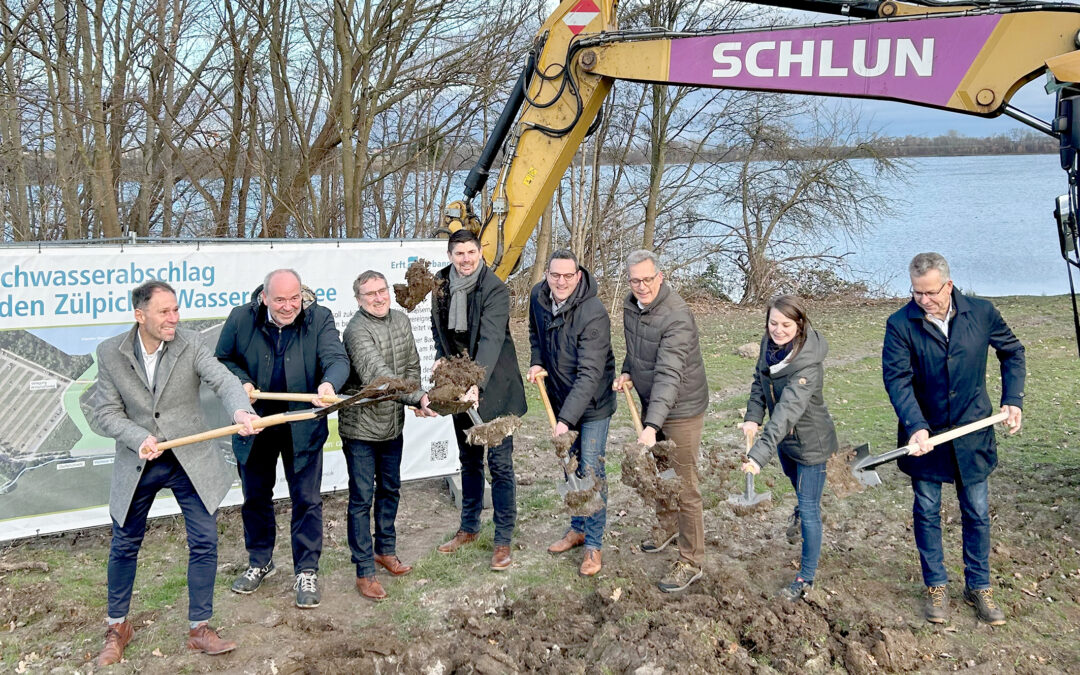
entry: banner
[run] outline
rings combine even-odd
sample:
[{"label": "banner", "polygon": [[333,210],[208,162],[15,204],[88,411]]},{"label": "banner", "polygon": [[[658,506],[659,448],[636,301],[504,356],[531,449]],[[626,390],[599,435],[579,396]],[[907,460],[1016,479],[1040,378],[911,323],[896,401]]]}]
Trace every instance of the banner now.
[{"label": "banner", "polygon": [[[444,240],[252,242],[193,241],[189,243],[88,244],[30,247],[0,247],[0,541],[111,523],[107,511],[115,443],[90,431],[87,393],[97,376],[95,349],[101,341],[130,329],[134,322],[129,292],[143,282],[157,278],[176,288],[182,326],[201,332],[212,348],[231,308],[249,303],[268,271],[292,267],[317,297],[317,302],[333,311],[338,330],[342,332],[358,306],[352,292],[353,279],[369,268],[384,273],[390,285],[403,282],[406,268],[420,257],[431,262],[432,272],[448,264]],[[448,475],[458,471],[458,452],[450,418],[422,419],[406,414],[401,475],[403,480]],[[331,436],[324,449],[323,492],[348,489],[348,476],[334,417],[330,419]],[[410,314],[422,366],[422,381],[427,385],[435,352],[430,326],[430,296]],[[209,427],[232,424],[215,395],[205,388],[201,397]],[[151,510],[152,516],[180,513],[174,499],[165,491]],[[238,479],[223,505],[242,503]],[[288,495],[280,462],[275,498]],[[234,466],[229,437],[215,442]]]}]

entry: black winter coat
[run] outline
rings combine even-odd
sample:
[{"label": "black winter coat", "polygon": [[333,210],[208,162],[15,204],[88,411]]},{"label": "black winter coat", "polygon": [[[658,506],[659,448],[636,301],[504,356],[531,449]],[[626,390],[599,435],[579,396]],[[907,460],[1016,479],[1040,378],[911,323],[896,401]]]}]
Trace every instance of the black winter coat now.
[{"label": "black winter coat", "polygon": [[[1024,348],[990,301],[965,296],[953,289],[952,300],[956,313],[951,321],[948,341],[913,300],[888,318],[882,354],[883,380],[898,418],[898,447],[906,445],[913,434],[927,428],[932,435],[994,414],[986,388],[987,349],[993,347],[1001,365],[1002,388],[1001,405],[1022,406],[1026,373]],[[993,428],[986,428],[941,445],[919,457],[904,456],[897,462],[900,470],[917,479],[952,483],[957,477],[966,485],[986,480],[997,464],[996,441]]]},{"label": "black winter coat", "polygon": [[[282,335],[293,335],[283,354],[287,393],[314,393],[322,382],[328,382],[340,393],[350,373],[349,360],[336,328],[333,315],[329,309],[312,302],[299,313],[293,324],[297,330],[284,331]],[[215,356],[244,383],[252,383],[258,390],[269,391],[274,363],[274,347],[268,326],[267,309],[259,299],[260,286],[250,304],[233,308],[221,331]],[[316,419],[290,423],[293,447],[295,469],[302,469],[311,458],[321,452],[328,435],[327,418],[321,417]],[[242,437],[234,434],[232,443],[237,462],[245,463],[258,436]],[[259,415],[265,415],[268,401],[256,401],[253,407]],[[287,404],[289,410],[310,409],[310,403],[292,402]]]},{"label": "black winter coat", "polygon": [[549,283],[545,280],[533,287],[530,298],[530,323],[531,365],[543,367],[548,373],[545,383],[558,419],[575,429],[582,423],[610,417],[615,412],[617,396],[611,387],[615,376],[615,361],[611,345],[610,320],[603,302],[597,297],[595,283],[588,271],[581,267],[582,276],[578,287],[557,315],[553,314]]},{"label": "black winter coat", "polygon": [[[523,416],[527,410],[523,384],[509,327],[509,289],[486,265],[475,272],[481,276],[468,296],[467,316],[469,325],[468,356],[484,368],[485,374],[479,388],[481,398],[478,411],[481,419],[488,421],[503,415]],[[433,290],[432,315],[432,331],[437,358],[457,355],[448,326],[448,316],[450,299],[449,284],[449,271],[452,266],[448,265],[436,273],[437,287]]]},{"label": "black winter coat", "polygon": [[759,359],[756,367],[745,419],[761,425],[767,408],[770,421],[762,427],[758,438],[749,451],[749,456],[760,466],[765,466],[778,450],[796,462],[806,465],[816,465],[826,462],[839,448],[834,424],[825,404],[823,394],[824,367],[823,363],[828,351],[827,340],[812,328],[807,331],[805,344],[780,372],[771,373],[767,361],[768,335],[763,337]]}]

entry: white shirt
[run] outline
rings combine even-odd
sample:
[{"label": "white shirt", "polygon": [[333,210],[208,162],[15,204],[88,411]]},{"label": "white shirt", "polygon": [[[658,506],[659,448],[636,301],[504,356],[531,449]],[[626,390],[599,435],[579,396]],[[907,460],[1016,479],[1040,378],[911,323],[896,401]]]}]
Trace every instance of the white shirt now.
[{"label": "white shirt", "polygon": [[926,312],[927,319],[940,329],[947,340],[949,336],[949,321],[953,313],[953,307],[950,300],[950,304],[945,315],[945,319],[940,319],[931,313]]},{"label": "white shirt", "polygon": [[155,387],[154,379],[159,358],[163,351],[165,345],[164,341],[159,342],[157,349],[152,353],[147,353],[142,339],[140,330],[137,334],[137,341],[144,366],[147,379],[152,391]]}]

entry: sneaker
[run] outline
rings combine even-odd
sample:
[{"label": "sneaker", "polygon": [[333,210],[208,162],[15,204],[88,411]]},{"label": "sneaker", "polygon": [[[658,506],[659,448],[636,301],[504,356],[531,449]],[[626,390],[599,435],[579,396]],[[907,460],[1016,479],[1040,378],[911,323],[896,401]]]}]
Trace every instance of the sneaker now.
[{"label": "sneaker", "polygon": [[789,517],[785,533],[787,540],[790,544],[798,544],[801,540],[801,522],[799,510],[796,508]]},{"label": "sneaker", "polygon": [[996,604],[993,598],[993,592],[990,588],[975,590],[965,588],[962,596],[968,605],[975,607],[977,616],[980,621],[992,626],[1004,625],[1006,621],[1004,613]]},{"label": "sneaker", "polygon": [[793,602],[803,598],[808,590],[813,587],[813,581],[806,582],[802,577],[797,577],[791,584],[780,591],[780,596],[789,601]]},{"label": "sneaker", "polygon": [[662,551],[675,540],[678,534],[677,532],[667,535],[661,532],[654,532],[652,537],[644,541],[639,545],[642,552],[649,553],[658,553]]},{"label": "sneaker", "polygon": [[694,582],[702,577],[703,573],[701,569],[682,559],[678,559],[673,563],[667,575],[656,584],[661,591],[670,593],[682,591]]},{"label": "sneaker", "polygon": [[259,588],[263,580],[276,572],[276,568],[272,559],[263,567],[250,567],[241,575],[236,579],[231,588],[232,591],[239,594],[251,594]]},{"label": "sneaker", "polygon": [[305,570],[296,575],[296,580],[294,584],[294,590],[296,590],[296,606],[303,609],[319,607],[321,598],[318,583],[317,572],[310,570]]},{"label": "sneaker", "polygon": [[928,622],[939,624],[947,622],[948,614],[948,599],[945,585],[927,587],[923,610],[924,616]]}]

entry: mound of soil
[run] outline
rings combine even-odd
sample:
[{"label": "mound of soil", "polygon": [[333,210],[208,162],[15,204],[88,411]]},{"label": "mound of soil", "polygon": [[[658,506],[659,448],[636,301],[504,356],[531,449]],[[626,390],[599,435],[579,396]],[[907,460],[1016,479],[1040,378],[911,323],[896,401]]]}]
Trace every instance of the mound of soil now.
[{"label": "mound of soil", "polygon": [[408,267],[405,274],[406,284],[394,284],[395,298],[398,304],[410,312],[416,308],[432,290],[436,288],[438,284],[434,276],[430,271],[428,261],[422,258],[417,260]]}]

